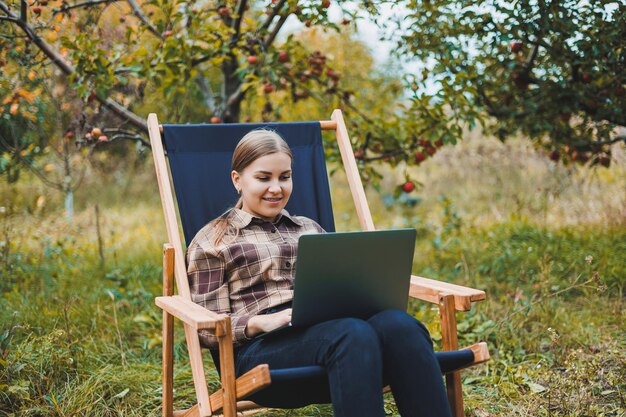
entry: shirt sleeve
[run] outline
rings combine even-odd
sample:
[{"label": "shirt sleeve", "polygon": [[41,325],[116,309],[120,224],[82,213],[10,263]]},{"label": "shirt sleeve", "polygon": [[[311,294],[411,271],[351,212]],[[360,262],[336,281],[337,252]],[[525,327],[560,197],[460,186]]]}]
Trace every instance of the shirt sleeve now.
[{"label": "shirt sleeve", "polygon": [[[250,316],[233,314],[230,305],[229,287],[226,275],[226,263],[222,254],[212,245],[194,242],[189,248],[187,254],[188,266],[187,271],[192,301],[218,314],[226,314],[230,316],[234,344],[238,345],[250,339],[244,334]],[[202,345],[211,348],[217,348],[219,339],[206,330],[200,330],[199,334]]]}]

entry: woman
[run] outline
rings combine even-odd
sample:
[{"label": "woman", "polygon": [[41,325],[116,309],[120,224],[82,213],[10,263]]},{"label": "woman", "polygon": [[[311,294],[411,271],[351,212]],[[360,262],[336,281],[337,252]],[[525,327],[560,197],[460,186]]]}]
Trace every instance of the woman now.
[{"label": "woman", "polygon": [[[335,416],[381,417],[385,415],[382,394],[384,384],[390,385],[401,416],[450,416],[439,367],[428,331],[419,321],[399,310],[383,311],[366,320],[349,318],[332,320],[303,329],[290,329],[265,337],[256,336],[286,326],[290,321],[298,237],[306,233],[324,233],[323,229],[311,219],[291,215],[284,209],[292,192],[291,168],[292,154],[287,144],[277,133],[267,130],[255,130],[244,136],[233,153],[231,179],[240,197],[235,207],[201,229],[188,248],[188,274],[193,301],[215,312],[229,314],[233,328],[236,374],[240,375],[260,364],[266,363],[276,369],[316,365],[326,367],[328,374],[331,398]],[[202,345],[214,348],[218,341],[207,332],[200,332]]]}]

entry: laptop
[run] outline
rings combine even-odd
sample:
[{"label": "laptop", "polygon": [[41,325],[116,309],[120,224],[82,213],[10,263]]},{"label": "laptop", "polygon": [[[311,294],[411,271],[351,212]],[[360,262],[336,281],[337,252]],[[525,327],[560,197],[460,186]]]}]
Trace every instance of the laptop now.
[{"label": "laptop", "polygon": [[299,239],[292,306],[292,316],[290,325],[260,335],[261,337],[293,327],[304,327],[333,319],[350,317],[366,319],[381,311],[388,309],[399,309],[405,311],[407,306],[416,235],[415,229],[385,230],[302,235]]}]

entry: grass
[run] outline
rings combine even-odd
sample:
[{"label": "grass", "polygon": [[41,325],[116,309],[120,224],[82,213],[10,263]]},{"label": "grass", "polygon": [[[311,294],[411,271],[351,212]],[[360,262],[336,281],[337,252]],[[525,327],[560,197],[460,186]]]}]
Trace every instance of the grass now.
[{"label": "grass", "polygon": [[[411,175],[423,182],[418,196],[393,196],[394,186],[404,180],[404,168],[383,172],[382,194],[369,193],[376,222],[380,227],[414,226],[419,232],[414,271],[418,274],[487,290],[488,299],[466,313],[458,313],[461,346],[487,340],[493,358],[488,364],[463,372],[467,416],[626,416],[626,366],[623,295],[626,272],[626,231],[625,222],[626,182],[624,154],[617,149],[618,162],[609,170],[555,166],[520,141],[503,144],[475,139],[454,148],[447,148]],[[136,170],[132,181],[122,176],[104,180],[93,173],[77,195],[77,216],[70,225],[63,219],[61,198],[32,181],[0,189],[7,210],[0,218],[0,366],[0,416],[147,416],[160,414],[160,313],[152,301],[161,290],[160,252],[166,234],[150,165]],[[180,409],[195,403],[182,331],[178,325],[175,352],[175,403]],[[344,230],[358,227],[341,178],[333,179],[338,228]],[[412,300],[409,310],[427,324],[436,343],[441,342],[435,306]],[[268,411],[267,416],[330,416],[330,406],[313,406],[298,411]],[[209,384],[217,387],[216,373],[206,360]],[[100,204],[100,241],[99,248],[94,202]],[[389,415],[395,414],[391,396],[386,398]]]}]

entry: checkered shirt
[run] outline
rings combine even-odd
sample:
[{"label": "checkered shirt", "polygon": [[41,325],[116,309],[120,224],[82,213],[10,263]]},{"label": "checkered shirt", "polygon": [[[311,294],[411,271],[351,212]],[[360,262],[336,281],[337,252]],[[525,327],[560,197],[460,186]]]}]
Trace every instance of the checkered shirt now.
[{"label": "checkered shirt", "polygon": [[[236,236],[227,233],[217,246],[213,244],[213,228],[208,225],[201,229],[190,244],[187,252],[188,276],[192,301],[216,313],[230,314],[235,346],[239,346],[249,340],[244,333],[249,319],[265,310],[281,305],[292,300],[298,237],[304,234],[325,232],[314,220],[299,216],[292,216],[284,209],[275,223],[265,221],[239,209],[232,209],[227,215],[232,226],[239,230]],[[202,346],[213,348],[217,347],[217,338],[204,329],[199,332]]]}]

